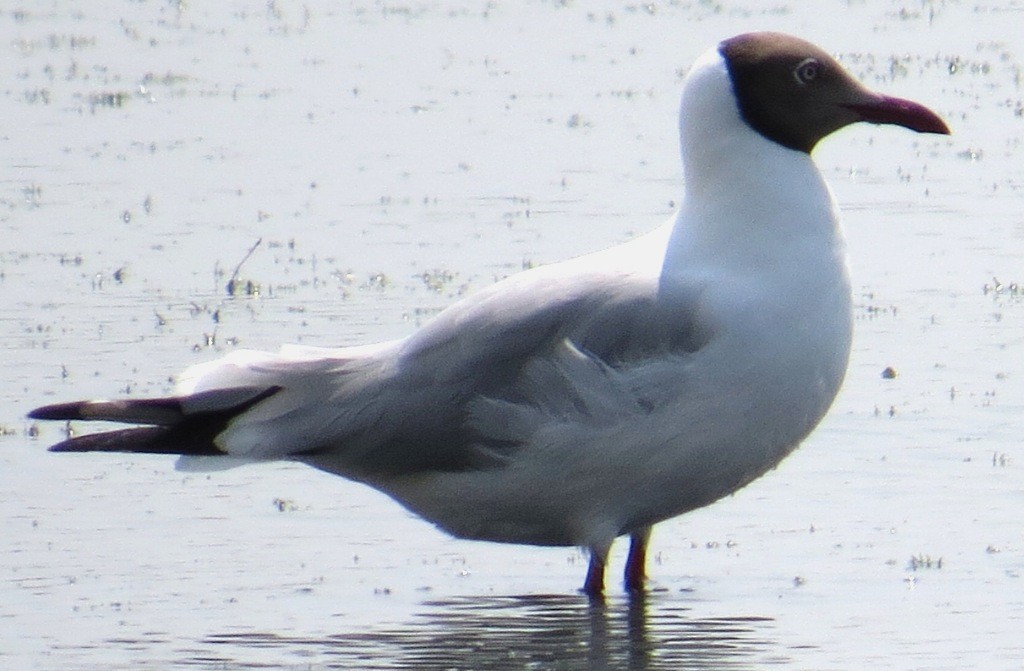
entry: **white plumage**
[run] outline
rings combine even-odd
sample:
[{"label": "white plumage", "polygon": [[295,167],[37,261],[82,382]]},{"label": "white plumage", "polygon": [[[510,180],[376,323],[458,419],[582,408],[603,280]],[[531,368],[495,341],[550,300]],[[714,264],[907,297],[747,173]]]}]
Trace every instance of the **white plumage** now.
[{"label": "white plumage", "polygon": [[[593,555],[585,590],[601,593],[605,557],[615,537],[630,534],[634,542],[626,583],[637,589],[643,581],[643,552],[650,526],[729,494],[778,464],[815,427],[830,406],[843,379],[851,344],[851,303],[843,240],[831,194],[809,155],[810,146],[837,127],[861,119],[942,132],[919,106],[897,119],[866,114],[867,105],[895,101],[865,91],[814,46],[787,36],[763,34],[726,41],[700,58],[685,81],[679,118],[686,191],[678,215],[655,232],[609,250],[521,273],[460,301],[406,339],[362,347],[331,349],[287,347],[277,354],[243,351],[191,368],[180,377],[180,423],[168,419],[169,432],[211,418],[221,422],[207,432],[218,451],[249,460],[295,459],[336,474],[365,481],[456,536],[504,542],[585,546]],[[751,67],[779,68],[804,50],[837,72],[832,91],[850,92],[851,100],[828,100],[841,118],[802,128],[799,108],[791,119],[760,118],[738,83]],[[68,416],[154,422],[129,401],[87,403],[37,411],[39,417]],[[131,444],[130,429],[122,440],[57,447],[61,449],[125,449],[172,452],[163,433],[159,449]],[[809,147],[793,148],[771,134],[775,121]],[[783,64],[760,64],[760,48]]]}]

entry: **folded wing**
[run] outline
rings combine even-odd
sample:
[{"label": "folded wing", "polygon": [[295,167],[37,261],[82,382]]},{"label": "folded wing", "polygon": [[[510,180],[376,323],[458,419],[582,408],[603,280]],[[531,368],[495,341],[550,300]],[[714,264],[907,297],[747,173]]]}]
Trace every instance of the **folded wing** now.
[{"label": "folded wing", "polygon": [[252,459],[294,458],[349,477],[368,479],[426,471],[458,471],[502,467],[527,442],[541,415],[571,421],[602,421],[649,409],[665,384],[675,385],[688,357],[709,337],[693,318],[696,293],[673,291],[671,302],[659,295],[657,274],[589,268],[560,268],[561,264],[517,275],[458,303],[408,339],[364,347],[335,349],[287,348],[276,354],[241,351],[185,372],[180,396],[157,399],[82,402],[49,406],[32,411],[31,417],[47,419],[103,420],[148,426],[76,437],[52,447],[59,451],[118,451],[190,454],[227,454]]}]

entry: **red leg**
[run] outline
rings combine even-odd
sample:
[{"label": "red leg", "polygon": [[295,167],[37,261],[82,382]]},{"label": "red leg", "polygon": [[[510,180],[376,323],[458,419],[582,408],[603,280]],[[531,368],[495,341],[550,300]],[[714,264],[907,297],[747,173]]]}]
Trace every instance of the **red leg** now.
[{"label": "red leg", "polygon": [[624,576],[625,590],[632,592],[638,592],[643,591],[646,577],[645,573],[646,553],[647,545],[650,535],[650,527],[646,527],[630,535],[631,541]]},{"label": "red leg", "polygon": [[588,569],[584,585],[581,591],[592,599],[599,599],[603,598],[604,586],[604,577],[607,551],[603,552],[595,548],[591,548]]}]

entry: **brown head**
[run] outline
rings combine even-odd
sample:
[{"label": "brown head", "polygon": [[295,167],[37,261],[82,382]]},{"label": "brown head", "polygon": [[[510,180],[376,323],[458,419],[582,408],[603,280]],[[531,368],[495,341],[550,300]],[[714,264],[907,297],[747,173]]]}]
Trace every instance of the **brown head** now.
[{"label": "brown head", "polygon": [[918,103],[872,92],[847,73],[837,61],[820,48],[804,40],[780,33],[760,32],[743,34],[723,41],[718,49],[726,63],[740,111],[746,123],[762,135],[786,147],[809,153],[822,138],[847,125],[861,121],[878,124],[896,124],[923,133],[949,134],[949,128],[936,114]]}]

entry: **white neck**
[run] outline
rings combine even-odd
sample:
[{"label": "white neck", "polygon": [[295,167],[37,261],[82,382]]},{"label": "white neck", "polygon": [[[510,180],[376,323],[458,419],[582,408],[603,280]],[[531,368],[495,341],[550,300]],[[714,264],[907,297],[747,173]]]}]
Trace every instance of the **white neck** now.
[{"label": "white neck", "polygon": [[709,262],[719,266],[727,265],[739,268],[797,262],[811,245],[819,255],[823,246],[832,252],[826,255],[842,254],[843,244],[831,193],[809,155],[777,144],[754,131],[740,116],[726,65],[717,50],[711,50],[696,62],[685,84],[680,114],[680,135],[683,160],[685,192],[663,268],[670,275],[676,270],[694,270],[694,264]]}]

